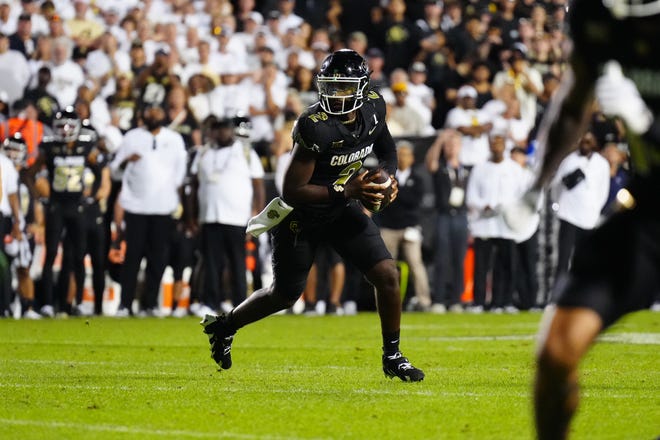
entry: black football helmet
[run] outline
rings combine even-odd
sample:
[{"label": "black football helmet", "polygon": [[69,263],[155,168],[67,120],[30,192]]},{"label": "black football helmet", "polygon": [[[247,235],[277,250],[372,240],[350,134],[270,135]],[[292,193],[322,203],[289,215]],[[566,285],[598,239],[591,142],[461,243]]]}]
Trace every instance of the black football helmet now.
[{"label": "black football helmet", "polygon": [[611,11],[614,16],[618,18],[633,17],[646,17],[660,14],[660,0],[603,0],[603,4]]},{"label": "black football helmet", "polygon": [[325,112],[335,115],[347,114],[361,107],[363,103],[370,73],[365,59],[356,52],[349,49],[341,49],[329,55],[323,62],[316,79],[319,95],[320,106]]},{"label": "black football helmet", "polygon": [[56,135],[61,141],[67,142],[76,141],[82,125],[81,121],[73,106],[67,106],[64,110],[58,111],[55,116],[53,123],[53,129]]},{"label": "black football helmet", "polygon": [[27,145],[23,137],[19,131],[13,135],[5,139],[2,144],[2,149],[5,155],[13,162],[15,166],[26,166],[27,150]]}]

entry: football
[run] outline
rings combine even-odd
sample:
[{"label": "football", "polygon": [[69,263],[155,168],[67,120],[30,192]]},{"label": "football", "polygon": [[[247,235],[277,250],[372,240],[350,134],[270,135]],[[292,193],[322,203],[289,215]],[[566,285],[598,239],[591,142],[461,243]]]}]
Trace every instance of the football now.
[{"label": "football", "polygon": [[380,202],[374,203],[370,203],[366,201],[361,202],[365,208],[374,213],[380,212],[389,205],[393,191],[392,181],[388,172],[382,168],[378,168],[371,170],[364,176],[364,180],[369,181],[375,184],[381,184],[386,183],[389,185],[381,193],[384,197]]}]

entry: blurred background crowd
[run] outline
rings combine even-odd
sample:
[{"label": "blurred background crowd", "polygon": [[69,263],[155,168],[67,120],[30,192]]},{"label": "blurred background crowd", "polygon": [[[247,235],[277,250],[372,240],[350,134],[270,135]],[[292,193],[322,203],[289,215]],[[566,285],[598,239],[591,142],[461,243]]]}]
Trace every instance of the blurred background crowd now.
[{"label": "blurred background crowd", "polygon": [[[38,319],[42,316],[103,313],[103,297],[121,295],[117,316],[183,316],[230,308],[269,279],[269,241],[245,237],[246,221],[277,193],[292,147],[290,133],[296,116],[318,99],[313,77],[325,57],[339,48],[351,48],[366,58],[371,72],[370,85],[387,100],[387,121],[399,151],[399,200],[375,217],[399,266],[407,311],[494,313],[538,310],[550,301],[555,280],[569,268],[573,245],[619,203],[625,203],[624,187],[630,169],[622,124],[594,112],[591,126],[576,151],[563,164],[535,222],[525,234],[515,234],[503,223],[499,208],[519,195],[531,182],[539,123],[564,73],[570,46],[566,31],[567,0],[0,0],[0,140],[4,141],[2,166],[5,248],[3,263],[2,313]],[[311,313],[350,313],[373,307],[373,294],[365,282],[330,249],[321,250],[298,309]],[[41,159],[44,141],[64,142],[63,127],[76,126],[74,142],[91,144],[90,174],[72,215],[59,213],[50,197],[58,171]],[[155,153],[140,153],[150,170],[128,169],[136,139]],[[88,236],[83,242],[92,262],[84,263],[73,248],[83,229]],[[127,180],[138,179],[150,194],[126,194]],[[163,153],[158,143],[179,144],[183,154]],[[165,266],[174,286],[165,296],[161,280]],[[85,308],[83,283],[97,300]],[[126,223],[141,226],[142,234],[124,234]],[[31,257],[24,255],[17,241],[26,241]],[[175,205],[170,211],[167,191],[174,191]],[[18,173],[4,172],[11,165]]]}]

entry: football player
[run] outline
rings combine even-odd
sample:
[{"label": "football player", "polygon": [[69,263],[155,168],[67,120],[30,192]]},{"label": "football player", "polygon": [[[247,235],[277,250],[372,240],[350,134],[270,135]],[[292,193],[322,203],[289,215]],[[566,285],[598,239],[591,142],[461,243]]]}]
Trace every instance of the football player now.
[{"label": "football player", "polygon": [[[41,302],[42,306],[41,311],[42,315],[53,316],[53,265],[61,238],[64,230],[71,243],[73,267],[76,281],[76,298],[81,301],[85,278],[84,255],[86,247],[85,208],[85,168],[94,169],[97,165],[96,157],[98,153],[96,145],[97,137],[88,130],[82,130],[82,122],[73,107],[68,107],[56,114],[53,124],[54,136],[45,137],[40,146],[39,157],[28,170],[28,176],[32,179],[44,166],[47,170],[50,196],[45,211],[45,258],[42,275]],[[64,299],[58,303],[62,312],[70,314],[71,310]]]},{"label": "football player", "polygon": [[660,107],[658,88],[660,81],[660,0],[576,0],[571,3],[569,23],[574,44],[570,70],[542,128],[541,145],[545,144],[545,152],[535,185],[525,196],[521,205],[504,215],[514,227],[516,214],[529,213],[535,205],[542,188],[550,181],[559,163],[576,146],[590,119],[594,96],[604,114],[619,117],[625,124],[633,161],[634,175],[628,187],[617,195],[621,209],[598,228],[576,248],[572,266],[566,278],[559,281],[556,305],[545,313],[538,352],[534,400],[538,439],[563,439],[568,436],[570,423],[579,402],[577,366],[599,334],[627,313],[647,308],[652,304],[655,293],[660,291],[660,279],[657,269],[660,265],[660,210],[657,200],[660,189],[660,121],[657,117]]},{"label": "football player", "polygon": [[[89,254],[92,268],[92,283],[94,294],[94,305],[93,314],[101,316],[105,283],[106,248],[105,243],[106,228],[104,222],[104,215],[107,207],[106,203],[111,187],[110,171],[108,165],[108,153],[104,146],[104,142],[99,138],[98,131],[90,124],[90,106],[88,101],[77,99],[74,108],[81,120],[81,136],[89,136],[97,148],[89,155],[94,166],[85,169],[83,178],[85,188],[83,192],[85,208],[84,212],[85,220],[86,247],[84,254]],[[67,304],[71,304],[75,298],[77,306],[72,312],[77,315],[91,315],[92,312],[82,307],[82,297],[76,297],[78,290],[76,284],[72,258],[74,254],[72,247],[73,242],[66,236],[63,245],[62,274],[72,274],[68,277],[61,277],[62,285],[66,286],[68,281],[67,296]]]},{"label": "football player", "polygon": [[[376,184],[365,178],[367,171],[362,171],[364,159],[373,151],[386,171],[392,176],[396,173],[397,156],[394,142],[385,122],[385,102],[381,96],[368,88],[370,72],[364,59],[354,51],[345,49],[333,53],[324,60],[317,77],[319,101],[300,114],[293,132],[294,145],[291,163],[285,175],[282,198],[286,205],[293,208],[272,230],[274,282],[272,286],[258,290],[226,315],[206,315],[201,324],[209,337],[213,359],[224,369],[230,368],[232,336],[239,328],[292,306],[304,290],[307,276],[319,243],[329,242],[344,259],[358,267],[375,288],[383,342],[382,366],[386,376],[399,378],[404,381],[422,381],[425,373],[412,365],[399,349],[401,306],[397,268],[381,237],[378,228],[358,203],[373,204],[383,200],[382,192],[390,183]],[[396,189],[390,199],[396,198]]]}]

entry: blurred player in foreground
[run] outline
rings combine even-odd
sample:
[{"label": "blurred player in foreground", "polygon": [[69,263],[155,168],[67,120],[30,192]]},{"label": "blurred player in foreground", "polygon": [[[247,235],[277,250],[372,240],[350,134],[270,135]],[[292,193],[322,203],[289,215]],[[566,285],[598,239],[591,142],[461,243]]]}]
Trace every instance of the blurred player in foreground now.
[{"label": "blurred player in foreground", "polygon": [[543,186],[549,182],[559,163],[576,145],[589,120],[594,96],[605,115],[620,117],[625,122],[633,159],[634,177],[626,189],[619,192],[620,210],[592,232],[575,251],[572,266],[566,278],[559,281],[555,308],[547,312],[542,325],[534,392],[536,427],[539,439],[562,439],[568,436],[570,423],[578,405],[579,398],[577,366],[600,333],[625,314],[649,307],[660,288],[660,206],[657,198],[660,193],[660,120],[655,116],[660,110],[660,45],[660,1],[605,0],[601,1],[574,0],[570,12],[570,23],[574,45],[570,71],[566,73],[565,82],[544,124],[545,151],[535,184],[519,205],[509,208],[504,216],[515,228],[526,215],[533,211]]}]

